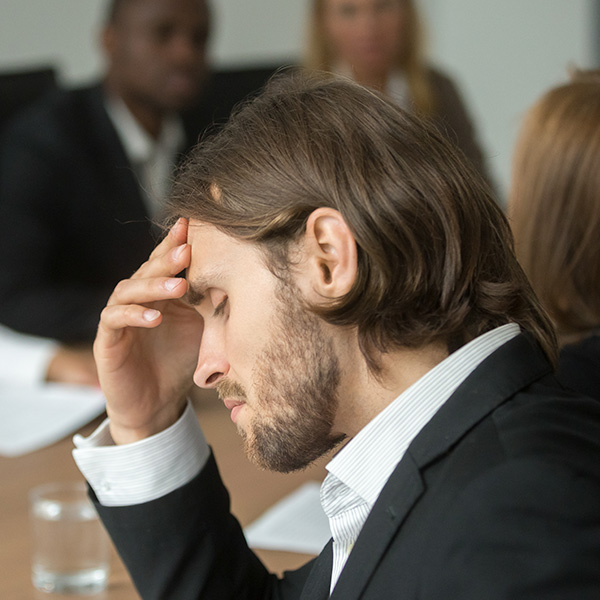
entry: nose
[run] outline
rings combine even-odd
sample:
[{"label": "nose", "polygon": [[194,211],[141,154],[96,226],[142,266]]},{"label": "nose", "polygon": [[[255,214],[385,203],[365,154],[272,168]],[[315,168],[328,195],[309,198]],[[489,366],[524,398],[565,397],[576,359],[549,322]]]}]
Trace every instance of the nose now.
[{"label": "nose", "polygon": [[359,35],[368,38],[378,38],[380,31],[380,17],[375,12],[371,11],[372,12],[366,12],[361,15],[361,18],[357,19],[356,28]]},{"label": "nose", "polygon": [[171,56],[174,63],[180,66],[191,67],[197,68],[204,65],[205,57],[205,51],[204,44],[196,38],[193,34],[185,33],[181,33],[172,37],[170,48]]},{"label": "nose", "polygon": [[205,328],[199,352],[197,366],[193,378],[195,383],[198,387],[210,389],[215,387],[219,382],[223,378],[228,374],[230,366],[226,358],[222,345],[218,341],[214,333],[206,330]]}]

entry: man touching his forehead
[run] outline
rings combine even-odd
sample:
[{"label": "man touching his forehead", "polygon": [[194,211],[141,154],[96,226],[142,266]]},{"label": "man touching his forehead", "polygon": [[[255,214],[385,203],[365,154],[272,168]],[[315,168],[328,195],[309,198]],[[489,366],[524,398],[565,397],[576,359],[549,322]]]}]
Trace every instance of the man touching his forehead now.
[{"label": "man touching his forehead", "polygon": [[[240,110],[220,133],[196,148],[176,182],[169,209],[176,223],[145,264],[116,288],[103,312],[94,349],[109,418],[89,439],[76,438],[75,459],[91,485],[93,499],[143,598],[294,599],[596,598],[600,590],[600,408],[594,401],[565,392],[552,376],[556,353],[554,332],[513,255],[509,225],[479,177],[438,133],[378,95],[348,81],[289,78],[274,81],[262,96]],[[243,439],[249,459],[266,468],[286,472],[302,468],[333,448],[340,449],[329,464],[321,495],[333,537],[316,560],[280,578],[268,573],[248,547],[233,516],[212,455],[185,395],[193,379],[197,386],[217,389]]]}]

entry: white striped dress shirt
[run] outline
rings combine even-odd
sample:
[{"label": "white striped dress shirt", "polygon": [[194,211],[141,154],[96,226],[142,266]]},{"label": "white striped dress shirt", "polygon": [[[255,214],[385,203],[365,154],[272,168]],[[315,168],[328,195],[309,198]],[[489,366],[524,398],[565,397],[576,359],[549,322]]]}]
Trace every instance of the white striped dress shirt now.
[{"label": "white striped dress shirt", "polygon": [[147,502],[163,496],[191,481],[200,471],[208,459],[210,451],[192,407],[189,403],[181,418],[169,428],[153,436],[131,444],[115,445],[110,434],[107,418],[87,439],[77,434],[73,439],[76,448],[72,451],[75,461],[101,503],[106,506],[125,506]]},{"label": "white striped dress shirt", "polygon": [[158,216],[171,189],[173,173],[176,165],[178,153],[183,150],[185,143],[185,133],[183,125],[179,116],[172,114],[164,117],[159,137],[155,139],[143,128],[131,113],[123,101],[117,97],[111,96],[105,99],[105,107],[109,117],[118,135],[126,155],[138,180],[147,211],[151,217]]},{"label": "white striped dress shirt", "polygon": [[355,542],[371,510],[387,481],[412,441],[456,389],[483,360],[498,348],[519,333],[519,325],[509,324],[495,329],[471,341],[440,363],[404,392],[361,430],[327,465],[328,474],[321,488],[321,504],[328,518],[333,539],[333,564],[330,590],[333,591]]}]

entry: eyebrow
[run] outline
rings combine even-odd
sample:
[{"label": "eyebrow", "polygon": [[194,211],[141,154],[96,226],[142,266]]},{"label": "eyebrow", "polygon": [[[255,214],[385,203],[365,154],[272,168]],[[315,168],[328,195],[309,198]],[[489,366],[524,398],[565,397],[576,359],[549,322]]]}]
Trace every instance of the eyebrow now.
[{"label": "eyebrow", "polygon": [[185,301],[192,306],[197,306],[202,303],[205,297],[207,286],[200,287],[197,283],[188,282],[188,290],[184,297]]},{"label": "eyebrow", "polygon": [[185,301],[192,306],[197,306],[202,303],[206,296],[206,293],[209,288],[218,285],[220,280],[222,280],[222,274],[220,270],[216,270],[205,275],[196,277],[193,281],[188,279],[188,290],[184,297]]}]

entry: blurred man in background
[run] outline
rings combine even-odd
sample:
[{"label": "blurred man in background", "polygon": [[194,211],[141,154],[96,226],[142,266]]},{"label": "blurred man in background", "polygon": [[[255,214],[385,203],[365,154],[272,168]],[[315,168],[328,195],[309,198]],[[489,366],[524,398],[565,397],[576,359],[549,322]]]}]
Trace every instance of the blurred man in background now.
[{"label": "blurred man in background", "polygon": [[[213,119],[225,118],[238,97],[233,92],[229,104],[212,105],[205,87],[208,75],[207,48],[211,28],[209,8],[205,0],[111,0],[100,40],[107,67],[102,81],[84,88],[55,91],[24,111],[6,127],[0,148],[0,215],[5,226],[0,243],[0,323],[15,331],[40,337],[19,345],[19,361],[26,361],[35,351],[35,372],[26,368],[27,378],[95,383],[97,379],[90,348],[100,312],[116,282],[132,273],[157,242],[151,220],[160,213],[162,202],[169,190],[174,167]],[[16,348],[17,338],[0,328],[6,342],[1,348]]]}]

